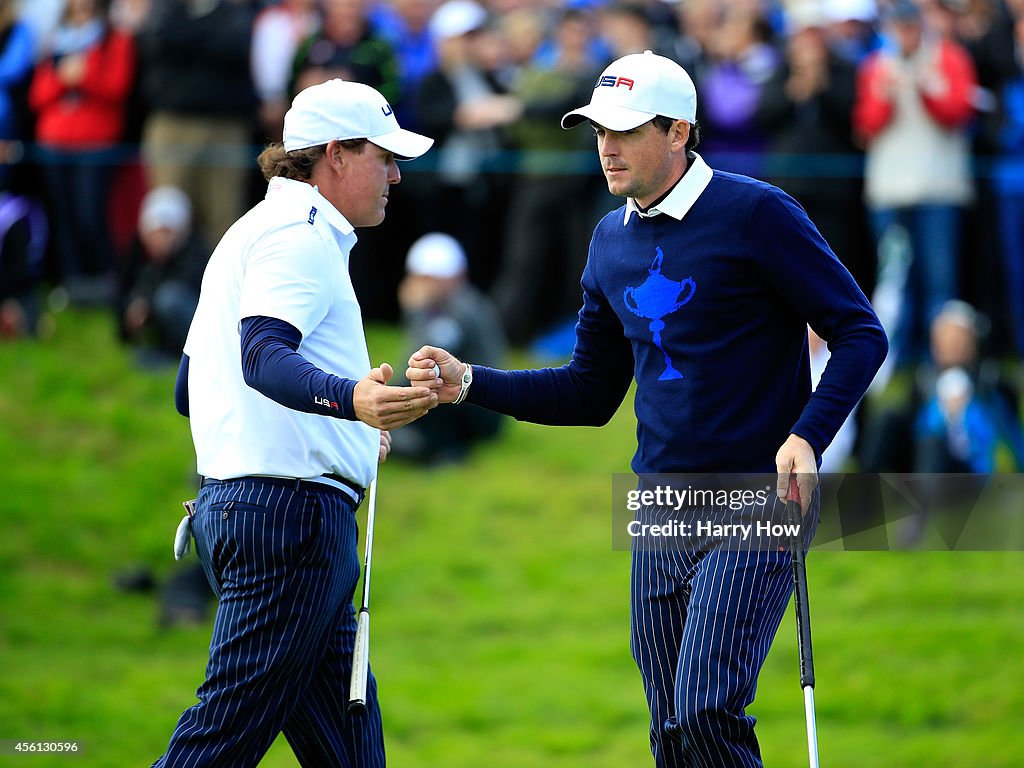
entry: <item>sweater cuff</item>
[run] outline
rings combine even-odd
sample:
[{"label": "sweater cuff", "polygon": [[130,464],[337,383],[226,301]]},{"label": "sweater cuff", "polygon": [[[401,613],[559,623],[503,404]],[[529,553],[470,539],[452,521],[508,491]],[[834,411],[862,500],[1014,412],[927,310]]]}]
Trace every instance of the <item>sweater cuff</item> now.
[{"label": "sweater cuff", "polygon": [[473,374],[473,380],[464,402],[478,405],[482,405],[490,401],[495,385],[498,372],[491,368],[472,364]]},{"label": "sweater cuff", "polygon": [[811,426],[800,419],[789,433],[805,440],[811,447],[815,456],[816,464],[820,467],[823,451],[830,441],[818,430],[813,429]]},{"label": "sweater cuff", "polygon": [[340,418],[353,421],[357,421],[354,406],[354,391],[355,387],[358,382],[352,379],[333,376],[330,381],[333,396],[332,399],[338,404],[339,414]]}]

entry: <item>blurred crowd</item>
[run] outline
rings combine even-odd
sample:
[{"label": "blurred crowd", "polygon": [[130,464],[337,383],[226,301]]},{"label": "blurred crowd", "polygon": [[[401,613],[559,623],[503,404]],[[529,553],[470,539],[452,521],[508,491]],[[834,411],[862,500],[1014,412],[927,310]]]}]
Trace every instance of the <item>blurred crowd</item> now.
[{"label": "blurred crowd", "polygon": [[[296,91],[334,76],[364,82],[385,93],[403,124],[436,138],[436,150],[403,168],[384,227],[361,231],[351,267],[365,316],[388,321],[419,316],[423,290],[408,287],[413,245],[425,234],[446,235],[445,248],[459,253],[457,283],[494,311],[495,325],[511,343],[565,355],[591,229],[602,214],[619,204],[605,188],[589,130],[561,131],[559,116],[587,101],[599,72],[615,57],[650,49],[681,62],[697,84],[702,156],[716,169],[745,173],[777,184],[797,199],[872,300],[892,340],[892,351],[871,399],[856,417],[836,465],[897,472],[956,457],[969,467],[1016,466],[1020,456],[1018,359],[1024,351],[1024,0],[0,0],[0,334],[33,334],[46,314],[70,303],[110,306],[123,339],[168,358],[177,356],[196,301],[203,266],[218,238],[265,190],[253,160],[264,143],[281,140],[283,115]],[[971,332],[972,356],[946,364],[935,356],[943,321]],[[877,395],[903,382],[899,397]]]}]

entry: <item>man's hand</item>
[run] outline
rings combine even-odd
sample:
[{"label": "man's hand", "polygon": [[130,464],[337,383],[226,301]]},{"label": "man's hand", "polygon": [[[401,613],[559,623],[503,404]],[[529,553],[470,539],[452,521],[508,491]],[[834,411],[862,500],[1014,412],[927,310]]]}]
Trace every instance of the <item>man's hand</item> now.
[{"label": "man's hand", "polygon": [[375,368],[363,379],[357,383],[353,393],[353,406],[357,418],[364,423],[382,430],[391,430],[405,425],[421,417],[438,404],[438,396],[430,389],[420,386],[400,387],[386,386],[393,373],[392,367],[385,362],[379,368]]},{"label": "man's hand", "polygon": [[391,450],[391,439],[390,432],[386,430],[381,430],[380,435],[380,446],[378,463],[381,464],[385,462]]},{"label": "man's hand", "polygon": [[429,387],[436,393],[440,403],[452,403],[461,392],[461,381],[466,365],[443,349],[430,346],[424,346],[410,357],[406,376],[412,385],[419,383]]},{"label": "man's hand", "polygon": [[778,475],[777,484],[777,495],[784,503],[788,498],[791,475],[795,474],[800,496],[801,512],[805,514],[810,504],[812,495],[818,483],[817,467],[813,449],[807,441],[792,433],[776,454],[776,462]]}]

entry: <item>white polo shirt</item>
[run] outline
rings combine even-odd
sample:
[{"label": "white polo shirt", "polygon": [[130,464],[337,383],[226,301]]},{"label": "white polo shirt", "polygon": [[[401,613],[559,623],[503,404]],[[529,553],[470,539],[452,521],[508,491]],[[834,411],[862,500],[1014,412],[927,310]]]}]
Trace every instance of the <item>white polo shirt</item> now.
[{"label": "white polo shirt", "polygon": [[267,196],[229,229],[212,255],[204,275],[200,299],[183,351],[190,357],[188,384],[191,428],[197,455],[197,470],[203,476],[220,479],[251,475],[315,478],[325,473],[338,474],[366,488],[376,474],[380,431],[362,423],[296,411],[275,402],[245,384],[241,368],[240,321],[247,316],[266,316],[286,321],[302,332],[299,354],[325,372],[356,380],[366,377],[370,367],[361,315],[348,270],[350,252],[357,239],[352,226],[311,184],[276,177],[269,182]]}]

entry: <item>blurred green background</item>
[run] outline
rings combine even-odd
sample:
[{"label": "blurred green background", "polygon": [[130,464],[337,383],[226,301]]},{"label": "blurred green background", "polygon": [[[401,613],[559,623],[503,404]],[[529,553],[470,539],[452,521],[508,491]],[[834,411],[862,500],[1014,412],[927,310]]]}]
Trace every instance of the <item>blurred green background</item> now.
[{"label": "blurred green background", "polygon": [[[429,471],[395,461],[382,470],[375,537],[371,658],[381,689],[390,766],[406,767],[595,768],[650,765],[645,698],[628,650],[628,553],[611,551],[611,474],[627,471],[634,443],[632,410],[627,405],[605,429],[557,429],[512,423],[499,441],[477,451],[465,465]],[[170,547],[183,499],[194,496],[194,462],[187,422],[173,411],[173,371],[140,372],[113,336],[108,316],[70,310],[58,316],[52,338],[0,345],[0,739],[81,740],[85,753],[74,757],[0,756],[0,765],[144,766],[161,754],[180,712],[192,702],[206,662],[210,626],[159,628],[156,595],[118,592],[113,576],[131,567],[150,567],[162,583],[177,570]],[[808,560],[818,686],[816,696],[822,764],[832,768],[874,766],[1024,766],[1024,553],[986,553],[814,551]],[[807,764],[793,617],[789,612],[767,662],[753,707],[766,764],[776,767]],[[369,328],[371,359],[399,364],[400,341],[394,329]],[[296,766],[286,742],[279,740],[262,765]]]}]

